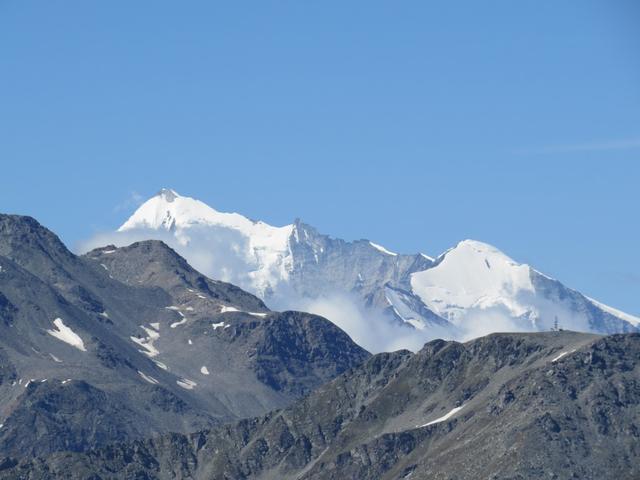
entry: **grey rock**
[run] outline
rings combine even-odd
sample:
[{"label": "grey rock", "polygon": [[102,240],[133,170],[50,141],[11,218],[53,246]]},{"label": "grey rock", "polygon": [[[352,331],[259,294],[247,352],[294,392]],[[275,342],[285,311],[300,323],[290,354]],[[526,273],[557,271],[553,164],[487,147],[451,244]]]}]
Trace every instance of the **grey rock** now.
[{"label": "grey rock", "polygon": [[[59,450],[82,451],[112,442],[142,438],[169,432],[189,432],[282,408],[351,367],[359,364],[370,355],[352,342],[346,334],[321,317],[295,312],[270,312],[260,299],[234,286],[205,278],[162,242],[144,242],[120,249],[104,248],[81,257],[72,254],[55,235],[29,217],[0,215],[0,425],[0,456],[42,455]],[[55,318],[82,340],[84,351],[55,336]]]},{"label": "grey rock", "polygon": [[[376,355],[283,410],[190,435],[167,435],[148,440],[119,444],[81,454],[56,453],[46,458],[22,461],[8,460],[7,467],[0,472],[1,478],[92,478],[295,479],[323,479],[346,478],[369,479],[527,479],[544,478],[567,479],[630,479],[639,478],[640,430],[640,334],[623,334],[606,337],[568,332],[529,334],[494,334],[465,344],[435,340],[416,354],[404,351]],[[441,419],[455,407],[463,407],[446,419]]]},{"label": "grey rock", "polygon": [[290,241],[293,263],[290,275],[290,282],[295,291],[303,296],[310,297],[342,291],[355,293],[362,298],[365,306],[383,309],[389,307],[384,295],[384,288],[388,285],[410,291],[409,277],[411,273],[423,270],[431,266],[433,261],[420,254],[412,255],[384,255],[367,240],[349,242],[321,234],[316,229],[300,220],[296,220]]}]

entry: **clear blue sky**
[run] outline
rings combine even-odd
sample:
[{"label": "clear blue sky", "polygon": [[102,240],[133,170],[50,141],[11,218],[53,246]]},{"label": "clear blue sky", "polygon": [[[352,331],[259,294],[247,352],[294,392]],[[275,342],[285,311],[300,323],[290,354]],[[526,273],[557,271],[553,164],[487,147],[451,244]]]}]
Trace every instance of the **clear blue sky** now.
[{"label": "clear blue sky", "polygon": [[296,1],[213,2],[209,1],[58,1],[0,0],[0,211],[33,215],[72,245],[94,233],[115,228],[132,212],[136,196],[148,197],[164,186],[203,200],[221,211],[235,211],[279,225],[300,217],[326,233],[348,239],[369,238],[395,251],[437,254],[465,237],[486,241],[595,298],[640,315],[640,27],[640,1],[583,0],[458,2]]}]

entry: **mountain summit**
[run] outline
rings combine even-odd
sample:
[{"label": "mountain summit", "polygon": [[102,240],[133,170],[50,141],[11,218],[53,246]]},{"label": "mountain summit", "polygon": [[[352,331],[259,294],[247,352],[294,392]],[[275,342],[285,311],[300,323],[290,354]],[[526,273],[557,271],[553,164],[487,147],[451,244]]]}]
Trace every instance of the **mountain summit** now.
[{"label": "mountain summit", "polygon": [[117,230],[124,231],[139,228],[147,228],[156,229],[163,228],[168,230],[172,228],[187,228],[198,225],[223,226],[240,230],[249,233],[256,223],[237,213],[223,213],[215,210],[199,200],[179,195],[175,190],[163,188],[155,196],[144,202],[128,220]]},{"label": "mountain summit", "polygon": [[154,237],[151,231],[165,231],[173,234],[179,245],[186,247],[184,251],[194,251],[202,241],[211,246],[209,254],[213,254],[218,268],[211,271],[205,266],[205,270],[219,278],[240,284],[250,286],[250,290],[264,297],[282,281],[286,281],[290,269],[286,262],[289,249],[288,244],[295,226],[274,227],[262,222],[255,222],[237,213],[225,213],[219,212],[198,200],[180,195],[171,189],[162,189],[158,194],[147,201],[117,230],[121,232],[138,232],[148,230],[150,238]]},{"label": "mountain summit", "polygon": [[271,306],[309,310],[329,317],[368,349],[376,351],[402,347],[417,348],[427,339],[438,337],[463,340],[498,331],[542,331],[552,329],[556,322],[563,328],[598,333],[638,331],[640,319],[602,304],[585,296],[525,264],[520,264],[493,246],[475,240],[465,240],[434,259],[423,253],[399,254],[369,240],[346,241],[325,235],[300,220],[281,227],[249,219],[237,213],[221,213],[198,200],[180,195],[172,189],[163,189],[147,201],[118,229],[121,245],[143,239],[160,239],[170,244],[194,266],[212,277],[231,282],[259,296]]}]

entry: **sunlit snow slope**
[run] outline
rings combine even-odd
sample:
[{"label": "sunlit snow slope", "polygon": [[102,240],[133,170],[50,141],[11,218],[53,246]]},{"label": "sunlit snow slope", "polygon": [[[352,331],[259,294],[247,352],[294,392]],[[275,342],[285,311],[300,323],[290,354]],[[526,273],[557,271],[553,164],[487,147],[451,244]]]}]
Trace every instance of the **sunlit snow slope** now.
[{"label": "sunlit snow slope", "polygon": [[[274,227],[260,221],[254,222],[239,214],[218,212],[201,201],[178,195],[174,190],[162,189],[158,194],[144,203],[117,231],[123,232],[145,230],[164,230],[172,233],[181,245],[198,244],[211,235],[212,253],[216,259],[218,277],[227,280],[237,280],[245,274],[247,278],[242,283],[250,283],[253,291],[265,297],[269,290],[288,277],[287,262],[290,258],[289,240],[294,226]],[[217,246],[220,251],[227,251],[222,255],[212,252]],[[220,245],[220,240],[227,243]]]},{"label": "sunlit snow slope", "polygon": [[611,333],[615,331],[628,331],[638,326],[640,319],[608,307],[564,286],[559,282],[546,276],[527,265],[518,263],[490,245],[472,240],[465,240],[439,257],[432,268],[411,274],[411,289],[422,299],[428,308],[462,329],[466,337],[473,337],[499,330],[520,330],[525,331],[548,330],[554,327],[556,317],[560,328]]}]

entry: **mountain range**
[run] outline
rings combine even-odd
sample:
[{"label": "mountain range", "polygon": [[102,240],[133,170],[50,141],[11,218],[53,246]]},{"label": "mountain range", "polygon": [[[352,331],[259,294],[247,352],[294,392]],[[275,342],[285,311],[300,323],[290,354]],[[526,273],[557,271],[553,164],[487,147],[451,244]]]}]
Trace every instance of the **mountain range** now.
[{"label": "mountain range", "polygon": [[426,340],[437,338],[465,340],[498,331],[548,331],[558,324],[561,328],[594,333],[638,332],[640,319],[605,305],[565,286],[528,265],[518,263],[494,247],[478,241],[465,240],[435,258],[422,253],[408,255],[398,254],[368,240],[348,242],[325,235],[299,220],[282,227],[275,227],[260,221],[254,221],[236,213],[221,213],[200,201],[181,195],[170,189],[164,189],[142,204],[116,232],[96,237],[89,245],[103,244],[108,240],[121,247],[135,240],[158,239],[168,243],[195,267],[212,277],[231,282],[252,293],[278,309],[294,308],[324,315],[343,329],[362,346],[372,351],[391,350],[403,347],[418,350]]},{"label": "mountain range", "polygon": [[10,462],[0,473],[0,478],[23,479],[67,478],[214,479],[268,479],[299,480],[348,478],[377,480],[418,479],[468,480],[485,479],[634,479],[640,476],[639,453],[640,419],[637,407],[640,396],[640,334],[629,334],[606,337],[568,332],[547,332],[534,334],[495,334],[463,344],[438,340],[427,343],[416,355],[408,351],[378,354],[281,411],[188,435],[167,434],[151,439],[127,442],[79,453],[54,453],[49,456]]},{"label": "mountain range", "polygon": [[370,356],[328,320],[300,312],[271,312],[260,299],[230,284],[209,279],[198,272],[166,245],[157,241],[140,242],[121,249],[106,247],[78,257],[69,251],[54,234],[31,218],[0,214],[0,455],[39,455],[58,450],[83,450],[119,440],[142,438],[165,431],[188,432],[237,419],[261,414],[287,405]]},{"label": "mountain range", "polygon": [[[260,298],[232,284],[204,276],[162,240],[144,240],[124,246],[105,245],[76,256],[55,235],[31,217],[0,215],[0,479],[330,479],[334,478],[375,479],[631,479],[638,478],[640,450],[640,333],[605,335],[567,331],[496,333],[465,342],[434,339],[418,349],[370,354],[328,319],[300,311],[271,311]],[[400,324],[412,334],[419,331],[415,326]],[[335,240],[346,249],[358,245]],[[389,321],[400,321],[386,310]],[[429,269],[445,262],[441,257]]]}]

